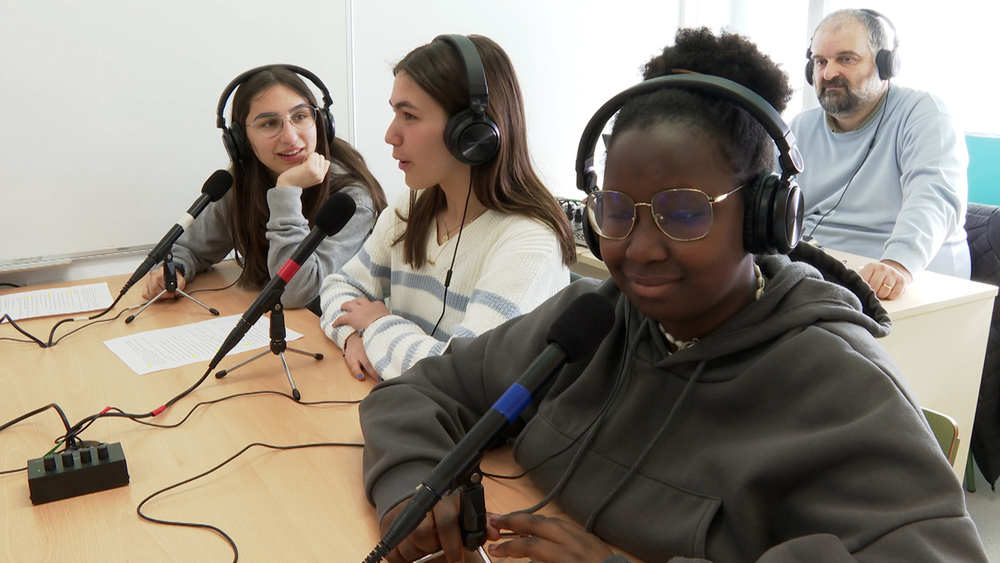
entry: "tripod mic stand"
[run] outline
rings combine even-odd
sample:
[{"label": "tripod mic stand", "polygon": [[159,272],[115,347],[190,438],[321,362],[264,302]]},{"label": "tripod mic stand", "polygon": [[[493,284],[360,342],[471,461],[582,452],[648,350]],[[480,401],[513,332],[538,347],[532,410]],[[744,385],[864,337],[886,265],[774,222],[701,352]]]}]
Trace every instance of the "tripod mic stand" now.
[{"label": "tripod mic stand", "polygon": [[323,354],[309,352],[287,347],[283,308],[279,298],[272,309],[270,317],[270,348],[228,369],[219,370],[214,377],[220,379],[229,373],[269,353],[280,356],[281,361],[287,378],[292,390],[292,396],[296,401],[300,401],[301,395],[294,382],[284,355],[285,351],[292,352],[313,357],[317,360],[323,359]]},{"label": "tripod mic stand", "polygon": [[130,323],[149,306],[155,302],[167,292],[176,293],[195,302],[195,303],[208,310],[212,315],[216,316],[220,315],[219,311],[206,305],[178,288],[177,281],[176,265],[172,259],[172,252],[168,251],[163,263],[164,285],[164,289],[151,299],[144,304],[136,313],[126,318],[126,324]]}]

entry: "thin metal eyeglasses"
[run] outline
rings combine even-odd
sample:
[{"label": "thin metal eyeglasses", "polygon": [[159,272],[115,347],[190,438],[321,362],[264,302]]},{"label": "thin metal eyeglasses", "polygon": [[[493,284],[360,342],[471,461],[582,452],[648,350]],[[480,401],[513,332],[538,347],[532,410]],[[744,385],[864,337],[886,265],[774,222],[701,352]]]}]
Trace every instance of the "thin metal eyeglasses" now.
[{"label": "thin metal eyeglasses", "polygon": [[272,138],[280,134],[283,129],[285,119],[293,126],[298,129],[303,130],[308,129],[314,125],[316,120],[317,110],[314,106],[304,104],[294,108],[289,114],[282,116],[275,113],[265,113],[258,116],[248,125],[252,125],[259,135],[265,138]]},{"label": "thin metal eyeglasses", "polygon": [[695,241],[707,236],[713,224],[715,205],[747,185],[743,184],[717,197],[713,197],[696,188],[674,188],[655,193],[649,203],[636,203],[632,197],[622,192],[611,190],[595,191],[588,195],[586,205],[588,220],[591,226],[598,235],[609,240],[624,240],[630,235],[634,227],[638,207],[643,206],[649,207],[653,219],[660,231],[670,239],[681,242]]}]

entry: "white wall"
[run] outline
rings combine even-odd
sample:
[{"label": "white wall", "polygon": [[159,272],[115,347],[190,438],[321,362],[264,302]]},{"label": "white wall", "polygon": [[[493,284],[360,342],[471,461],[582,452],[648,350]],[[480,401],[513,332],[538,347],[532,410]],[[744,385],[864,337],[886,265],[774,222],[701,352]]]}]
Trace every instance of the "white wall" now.
[{"label": "white wall", "polygon": [[[0,160],[0,266],[29,266],[40,257],[85,255],[155,243],[193,202],[210,173],[229,164],[214,121],[219,94],[232,78],[250,67],[281,61],[307,67],[326,80],[335,101],[334,112],[339,122],[348,123],[347,0],[311,2],[293,9],[262,0],[178,0],[169,2],[38,0],[29,2],[5,2],[0,18],[0,51],[4,59],[0,106],[4,108]],[[0,281],[33,282],[95,274],[89,269],[73,272],[58,268],[3,275]],[[324,24],[308,33],[296,32],[300,8],[312,22]],[[121,260],[101,258],[111,271],[122,271]]]},{"label": "white wall", "polygon": [[392,116],[388,102],[392,84],[391,67],[409,51],[444,33],[484,34],[501,45],[513,61],[525,96],[529,141],[538,172],[554,194],[570,198],[583,197],[575,188],[574,162],[579,138],[585,124],[600,105],[617,92],[641,80],[639,66],[672,41],[678,22],[678,2],[567,0],[548,2],[513,0],[488,5],[464,0],[435,0],[428,8],[413,9],[413,3],[401,0],[366,0],[354,2],[354,55],[356,79],[357,147],[365,156],[390,198],[406,192],[402,174],[391,157],[391,147],[384,143],[384,132]]},{"label": "white wall", "polygon": [[[568,0],[541,3],[518,0],[489,5],[456,0],[438,0],[418,9],[404,0],[310,0],[281,9],[263,0],[180,0],[166,4],[112,0],[85,2],[43,0],[7,4],[0,22],[0,49],[8,63],[0,103],[8,112],[0,146],[4,177],[0,192],[0,281],[29,284],[132,271],[146,252],[82,260],[84,256],[154,244],[194,200],[208,175],[229,165],[214,120],[219,93],[234,76],[251,67],[278,61],[304,66],[318,74],[332,91],[339,136],[352,140],[366,158],[392,198],[406,190],[383,134],[390,117],[391,65],[411,49],[444,32],[488,35],[506,48],[519,73],[526,99],[530,144],[540,173],[556,195],[576,198],[573,167],[577,141],[587,119],[607,97],[641,79],[637,67],[671,40],[678,22],[679,2]],[[29,269],[49,257],[75,260],[68,266]],[[307,14],[308,32],[300,32],[298,13]]]}]

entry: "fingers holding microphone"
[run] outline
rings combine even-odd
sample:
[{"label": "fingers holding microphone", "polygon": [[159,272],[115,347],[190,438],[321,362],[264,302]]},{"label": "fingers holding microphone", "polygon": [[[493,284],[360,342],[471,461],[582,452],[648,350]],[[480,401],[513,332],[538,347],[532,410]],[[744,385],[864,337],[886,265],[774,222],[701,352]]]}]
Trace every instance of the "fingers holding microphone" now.
[{"label": "fingers holding microphone", "polygon": [[[162,269],[155,269],[150,271],[147,281],[142,293],[142,298],[149,301],[161,293],[166,287],[164,276]],[[186,282],[183,275],[179,271],[176,273],[177,283],[177,289],[183,291],[186,285]],[[175,292],[168,292],[162,296],[166,298],[176,298],[180,295]]]}]

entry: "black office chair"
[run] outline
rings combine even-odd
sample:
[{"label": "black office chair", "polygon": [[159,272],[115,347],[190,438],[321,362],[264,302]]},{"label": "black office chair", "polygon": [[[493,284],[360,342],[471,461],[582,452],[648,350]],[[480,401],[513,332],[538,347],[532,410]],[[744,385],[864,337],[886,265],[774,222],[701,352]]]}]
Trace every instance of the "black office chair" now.
[{"label": "black office chair", "polygon": [[[972,464],[974,459],[993,489],[1000,474],[1000,299],[995,300],[988,339],[978,403],[970,446],[970,457],[966,472],[966,489],[971,492],[975,492],[975,470]],[[980,204],[969,202],[965,227],[967,232],[972,264],[971,280],[1000,286],[1000,206]]]}]

